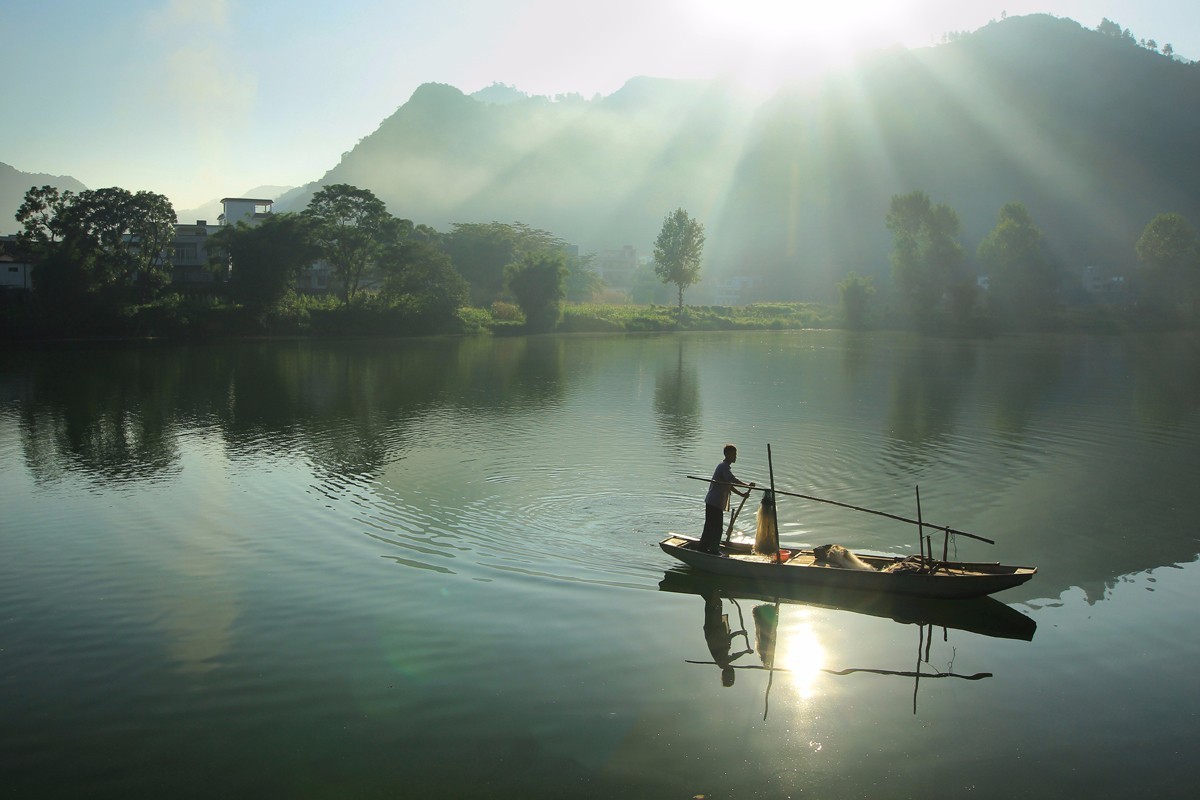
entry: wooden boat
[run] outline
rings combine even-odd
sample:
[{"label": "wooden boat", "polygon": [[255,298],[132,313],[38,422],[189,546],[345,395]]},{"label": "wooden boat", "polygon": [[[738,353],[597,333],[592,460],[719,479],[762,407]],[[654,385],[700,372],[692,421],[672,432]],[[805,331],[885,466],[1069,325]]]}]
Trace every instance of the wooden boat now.
[{"label": "wooden boat", "polygon": [[908,557],[909,564],[920,563],[920,568],[896,569],[906,559],[899,556],[858,555],[872,570],[837,567],[818,557],[813,550],[780,550],[781,558],[754,554],[750,542],[735,540],[722,545],[717,555],[698,550],[698,539],[679,535],[670,535],[659,543],[663,551],[692,568],[717,575],[748,579],[786,587],[824,587],[875,593],[887,593],[930,598],[955,599],[982,597],[1023,584],[1036,574],[1037,568],[989,563],[938,561],[921,557]]}]

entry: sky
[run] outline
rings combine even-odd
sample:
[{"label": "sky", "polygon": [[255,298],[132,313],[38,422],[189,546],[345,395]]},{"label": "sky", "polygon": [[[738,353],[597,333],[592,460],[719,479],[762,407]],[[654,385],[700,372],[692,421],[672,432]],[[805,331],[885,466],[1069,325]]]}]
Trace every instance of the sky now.
[{"label": "sky", "polygon": [[608,95],[638,75],[672,78],[732,77],[765,94],[786,78],[844,64],[859,52],[891,46],[922,47],[939,44],[947,32],[973,31],[1002,16],[1047,13],[1075,20],[1092,29],[1106,17],[1143,39],[1172,44],[1177,56],[1200,61],[1200,4],[1194,0],[615,0],[585,3],[568,0],[201,0],[5,0],[0,5],[0,35],[5,63],[0,161],[25,172],[71,175],[92,189],[111,186],[164,193],[180,211],[265,185],[296,186],[318,179],[427,82],[447,83],[469,94],[497,82],[537,95]]}]

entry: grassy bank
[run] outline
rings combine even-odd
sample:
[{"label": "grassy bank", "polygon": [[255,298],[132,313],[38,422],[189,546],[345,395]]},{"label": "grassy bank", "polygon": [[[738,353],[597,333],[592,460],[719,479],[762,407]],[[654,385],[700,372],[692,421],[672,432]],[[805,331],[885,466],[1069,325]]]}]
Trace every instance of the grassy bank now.
[{"label": "grassy bank", "polygon": [[[16,340],[97,339],[210,339],[271,337],[326,338],[370,336],[393,337],[428,335],[518,335],[526,333],[525,320],[516,305],[499,301],[488,308],[463,307],[448,315],[435,316],[422,309],[368,298],[345,308],[334,296],[315,297],[291,294],[268,309],[251,309],[214,296],[172,294],[146,305],[130,307],[117,312],[58,314],[53,318],[42,317],[32,303],[10,304],[0,307],[0,332]],[[555,333],[619,333],[689,331],[782,330],[846,327],[842,308],[816,303],[762,303],[740,306],[686,306],[590,304],[566,304]],[[864,327],[876,330],[918,329],[928,334],[975,337],[1011,332],[1069,332],[1115,334],[1197,327],[1196,316],[1152,315],[1104,306],[1064,308],[1042,317],[1001,320],[979,315],[962,322],[936,311],[915,326],[911,319],[883,306],[867,316]]]}]

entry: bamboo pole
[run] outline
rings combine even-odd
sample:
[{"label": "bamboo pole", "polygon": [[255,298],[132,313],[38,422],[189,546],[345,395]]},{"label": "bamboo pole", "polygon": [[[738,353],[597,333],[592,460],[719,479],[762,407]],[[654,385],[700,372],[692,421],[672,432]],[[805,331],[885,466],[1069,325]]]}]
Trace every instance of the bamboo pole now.
[{"label": "bamboo pole", "polygon": [[727,545],[730,543],[732,531],[736,520],[749,495],[749,491],[742,498],[736,509],[734,510],[729,522],[727,530],[725,534],[724,541]]},{"label": "bamboo pole", "polygon": [[775,491],[771,445],[768,443],[767,447],[768,453],[768,459],[769,477],[772,495],[771,512],[773,518],[775,561],[778,565],[782,563],[780,551],[777,506]]},{"label": "bamboo pole", "polygon": [[[798,493],[772,489],[776,496],[781,495],[823,503],[871,514],[911,524],[919,524],[917,520],[876,510],[870,509],[836,501]],[[995,545],[995,540],[945,526],[946,530],[955,535],[962,536]],[[712,483],[726,483],[719,481],[714,481],[710,478],[687,475],[685,478]],[[764,491],[764,487],[751,487],[752,490]]]},{"label": "bamboo pole", "polygon": [[925,538],[923,532],[923,522],[919,490],[919,485],[915,486],[916,492],[917,521],[918,529],[918,537],[919,553],[922,559],[922,565],[921,572],[926,572],[925,559]]}]

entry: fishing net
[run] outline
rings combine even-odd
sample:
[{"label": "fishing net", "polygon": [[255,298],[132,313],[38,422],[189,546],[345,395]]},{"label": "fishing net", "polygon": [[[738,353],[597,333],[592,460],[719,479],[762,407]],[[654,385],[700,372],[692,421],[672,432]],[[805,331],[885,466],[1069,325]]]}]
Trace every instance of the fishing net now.
[{"label": "fishing net", "polygon": [[752,552],[761,555],[775,555],[778,549],[778,541],[773,492],[765,491],[757,513],[757,528]]}]

